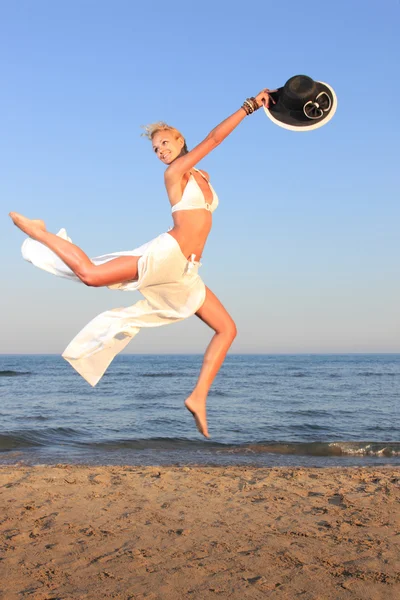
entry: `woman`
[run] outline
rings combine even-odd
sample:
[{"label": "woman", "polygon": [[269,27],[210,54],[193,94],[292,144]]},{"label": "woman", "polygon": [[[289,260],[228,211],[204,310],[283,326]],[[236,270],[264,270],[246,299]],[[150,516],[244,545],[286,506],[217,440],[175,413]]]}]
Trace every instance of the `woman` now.
[{"label": "woman", "polygon": [[198,275],[197,270],[212,223],[212,213],[219,201],[205,172],[195,169],[195,165],[221,143],[239,124],[244,118],[262,106],[268,108],[270,101],[270,90],[264,89],[255,97],[246,100],[242,107],[217,126],[198,146],[188,153],[184,138],[177,130],[162,123],[147,127],[146,134],[151,140],[154,152],[167,167],[165,174],[165,185],[171,205],[174,225],[169,231],[134,251],[116,253],[92,259],[70,241],[64,229],[56,235],[47,231],[43,221],[29,219],[15,212],[10,213],[13,223],[30,237],[23,244],[23,256],[37,266],[60,276],[78,280],[89,286],[108,286],[126,290],[139,289],[146,299],[127,309],[116,309],[102,314],[87,325],[70,344],[63,355],[92,385],[96,384],[113,358],[142,327],[166,324],[195,314],[216,332],[206,351],[198,380],[193,391],[185,401],[185,406],[193,415],[198,429],[205,437],[209,437],[206,416],[206,402],[209,389],[236,335],[235,323],[216,296],[205,286]]}]

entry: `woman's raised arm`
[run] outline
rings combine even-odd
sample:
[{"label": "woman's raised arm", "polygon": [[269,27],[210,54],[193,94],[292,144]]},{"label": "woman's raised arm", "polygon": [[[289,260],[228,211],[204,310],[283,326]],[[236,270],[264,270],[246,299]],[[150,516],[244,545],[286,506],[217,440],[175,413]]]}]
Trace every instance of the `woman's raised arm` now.
[{"label": "woman's raised arm", "polygon": [[219,124],[209,133],[205,139],[188,153],[176,159],[165,171],[165,179],[166,183],[170,183],[181,177],[220,144],[239,124],[246,116],[263,105],[267,107],[272,100],[269,95],[272,90],[264,89],[254,98],[246,100],[242,107]]}]

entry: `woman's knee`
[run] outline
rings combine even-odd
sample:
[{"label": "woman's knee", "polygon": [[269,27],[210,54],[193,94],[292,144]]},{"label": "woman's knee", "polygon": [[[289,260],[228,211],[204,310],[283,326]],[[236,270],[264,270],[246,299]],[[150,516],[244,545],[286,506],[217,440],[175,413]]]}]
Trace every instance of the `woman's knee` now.
[{"label": "woman's knee", "polygon": [[232,342],[235,338],[237,334],[237,330],[235,322],[231,319],[229,319],[224,325],[224,326],[220,332],[227,336]]}]

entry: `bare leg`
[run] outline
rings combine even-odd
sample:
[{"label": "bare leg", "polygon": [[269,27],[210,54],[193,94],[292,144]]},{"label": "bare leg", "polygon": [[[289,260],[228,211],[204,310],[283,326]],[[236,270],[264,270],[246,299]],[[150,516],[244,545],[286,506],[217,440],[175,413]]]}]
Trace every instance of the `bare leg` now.
[{"label": "bare leg", "polygon": [[197,383],[191,395],[186,399],[185,404],[186,408],[193,414],[198,429],[205,437],[209,437],[207,425],[206,412],[206,406],[207,396],[212,383],[223,362],[228,351],[236,335],[236,327],[234,322],[226,310],[216,296],[206,287],[206,299],[202,306],[196,314],[201,319],[215,331],[215,333],[205,353],[201,370]]},{"label": "bare leg", "polygon": [[68,241],[63,239],[58,236],[47,231],[44,222],[40,220],[32,220],[12,211],[10,215],[15,225],[33,239],[38,241],[46,246],[56,254],[75,274],[84,283],[89,286],[100,287],[137,279],[138,266],[138,261],[140,257],[119,257],[99,266],[94,265],[86,254],[77,246]]}]

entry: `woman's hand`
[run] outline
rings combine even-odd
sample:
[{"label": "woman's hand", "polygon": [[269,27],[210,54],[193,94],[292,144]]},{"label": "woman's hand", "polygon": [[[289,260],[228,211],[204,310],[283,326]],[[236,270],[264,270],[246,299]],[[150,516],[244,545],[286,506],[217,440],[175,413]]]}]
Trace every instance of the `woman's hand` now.
[{"label": "woman's hand", "polygon": [[255,98],[259,108],[263,106],[267,108],[269,107],[270,103],[276,104],[274,103],[276,103],[270,95],[272,93],[276,92],[277,90],[278,89],[272,90],[267,89],[269,88],[264,88]]}]

